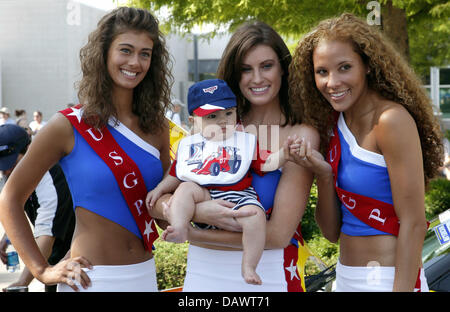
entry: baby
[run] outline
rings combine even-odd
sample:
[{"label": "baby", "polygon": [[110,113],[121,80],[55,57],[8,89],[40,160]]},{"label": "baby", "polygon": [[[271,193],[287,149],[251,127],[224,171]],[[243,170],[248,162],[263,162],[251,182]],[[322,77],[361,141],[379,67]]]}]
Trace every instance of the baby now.
[{"label": "baby", "polygon": [[[193,119],[194,126],[199,132],[185,138],[180,141],[177,152],[177,158],[172,165],[170,172],[147,196],[146,201],[147,208],[151,209],[160,196],[166,193],[174,192],[170,204],[171,211],[169,225],[162,235],[163,240],[179,243],[187,241],[189,225],[194,215],[196,203],[214,199],[222,199],[235,203],[234,209],[241,209],[254,212],[249,217],[236,218],[242,228],[243,235],[242,240],[243,249],[242,270],[242,276],[247,283],[254,284],[262,284],[261,279],[256,272],[256,268],[264,249],[266,233],[265,225],[266,219],[265,210],[259,201],[258,196],[251,185],[252,179],[249,168],[261,175],[267,171],[273,171],[284,165],[290,155],[286,142],[282,149],[269,155],[265,160],[261,159],[256,138],[253,134],[235,130],[237,121],[236,104],[236,97],[224,80],[212,79],[199,82],[191,86],[188,93],[188,110]],[[211,226],[202,224],[194,224],[200,228],[211,228]]]}]

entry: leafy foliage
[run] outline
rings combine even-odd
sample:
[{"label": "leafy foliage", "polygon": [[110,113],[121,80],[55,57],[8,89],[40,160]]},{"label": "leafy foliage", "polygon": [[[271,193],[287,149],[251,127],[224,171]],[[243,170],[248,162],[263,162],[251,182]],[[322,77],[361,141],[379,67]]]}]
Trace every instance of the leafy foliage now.
[{"label": "leafy foliage", "polygon": [[183,285],[186,272],[186,263],[188,247],[188,243],[180,244],[169,243],[158,239],[155,243],[155,248],[154,253],[157,275],[157,279],[158,289],[161,290],[182,286]]},{"label": "leafy foliage", "polygon": [[444,178],[438,178],[430,181],[429,188],[425,196],[425,200],[426,216],[428,220],[429,220],[440,213],[450,208],[450,181]]},{"label": "leafy foliage", "polygon": [[[215,25],[215,29],[210,35],[215,35],[223,29],[231,32],[242,23],[249,20],[256,19],[266,22],[287,38],[299,38],[308,31],[321,20],[338,15],[344,12],[350,12],[361,17],[365,18],[371,9],[366,7],[370,0],[318,0],[312,1],[306,0],[203,0],[128,0],[130,5],[147,8],[153,11],[167,11],[166,17],[162,20],[166,31],[182,33],[191,32],[196,25],[211,23]],[[383,9],[388,1],[392,2],[393,7],[404,10],[407,19],[408,27],[405,37],[409,35],[409,43],[411,62],[417,73],[423,77],[428,74],[430,66],[440,66],[450,64],[450,51],[448,43],[450,32],[450,4],[447,0],[378,0]]]},{"label": "leafy foliage", "polygon": [[447,138],[450,142],[450,129],[449,129],[447,130],[446,130],[444,134],[445,138]]},{"label": "leafy foliage", "polygon": [[317,187],[315,183],[311,186],[311,190],[306,209],[301,223],[302,233],[303,238],[307,241],[311,240],[315,236],[320,235],[320,230],[315,221],[314,215],[317,203]]}]

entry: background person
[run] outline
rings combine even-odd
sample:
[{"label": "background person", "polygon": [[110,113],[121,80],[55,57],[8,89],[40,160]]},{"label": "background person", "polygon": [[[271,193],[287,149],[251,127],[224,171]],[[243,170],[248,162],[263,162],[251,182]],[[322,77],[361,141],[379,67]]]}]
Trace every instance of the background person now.
[{"label": "background person", "polygon": [[31,129],[33,137],[37,134],[37,132],[41,130],[46,124],[48,122],[44,121],[43,122],[43,117],[42,112],[38,111],[34,111],[33,114],[33,121],[30,122],[29,127]]},{"label": "background person", "polygon": [[170,119],[176,124],[180,126],[183,126],[181,119],[181,115],[180,114],[183,108],[184,107],[185,107],[184,103],[177,99],[173,99],[172,102],[172,109],[168,109],[166,113],[166,117]]},{"label": "background person", "polygon": [[9,108],[5,107],[1,107],[0,110],[0,125],[5,124],[16,124],[16,123],[10,116],[10,112]]},{"label": "background person", "polygon": [[[68,186],[61,168],[59,165],[55,165],[45,174],[29,198],[25,202],[24,209],[29,219],[34,226],[34,235],[37,244],[41,252],[51,265],[58,263],[66,254],[70,248],[73,233],[75,224],[75,216],[73,210],[73,204]],[[13,125],[2,125],[0,128],[0,146],[8,146],[8,152],[0,156],[0,169],[5,177],[9,177],[17,164],[24,156],[31,140],[28,133],[21,127]],[[25,267],[17,281],[7,286],[28,286],[34,278],[30,271]],[[2,263],[6,264],[6,258],[4,253],[7,247],[6,242],[6,234],[0,242],[0,251]],[[49,292],[56,292],[56,285],[45,286],[45,290]]]},{"label": "background person", "polygon": [[26,112],[26,111],[22,109],[20,110],[15,110],[16,122],[16,124],[20,126],[25,129],[28,128],[28,124]]}]

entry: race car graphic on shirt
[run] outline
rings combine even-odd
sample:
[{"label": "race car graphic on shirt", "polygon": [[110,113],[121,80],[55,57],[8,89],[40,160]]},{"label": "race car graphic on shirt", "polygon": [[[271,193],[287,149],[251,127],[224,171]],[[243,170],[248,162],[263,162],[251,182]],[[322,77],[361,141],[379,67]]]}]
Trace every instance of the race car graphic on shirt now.
[{"label": "race car graphic on shirt", "polygon": [[227,172],[234,175],[240,168],[242,160],[241,156],[238,154],[239,148],[227,146],[219,146],[216,151],[206,157],[203,156],[205,142],[200,142],[190,145],[189,151],[189,157],[187,160],[187,165],[196,165],[196,167],[190,171],[198,175],[207,175],[218,176],[222,172]]}]

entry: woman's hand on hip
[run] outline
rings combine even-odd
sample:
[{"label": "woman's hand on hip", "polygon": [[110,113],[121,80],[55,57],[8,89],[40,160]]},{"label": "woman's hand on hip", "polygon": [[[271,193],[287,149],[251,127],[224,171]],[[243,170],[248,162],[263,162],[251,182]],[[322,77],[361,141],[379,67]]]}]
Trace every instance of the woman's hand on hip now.
[{"label": "woman's hand on hip", "polygon": [[70,287],[75,291],[79,291],[76,282],[80,285],[85,289],[91,285],[91,281],[86,273],[82,268],[92,269],[91,263],[84,257],[80,256],[80,257],[71,258],[61,261],[53,266],[48,266],[44,271],[38,278],[42,282],[45,284],[50,285],[61,283],[67,284]]}]

